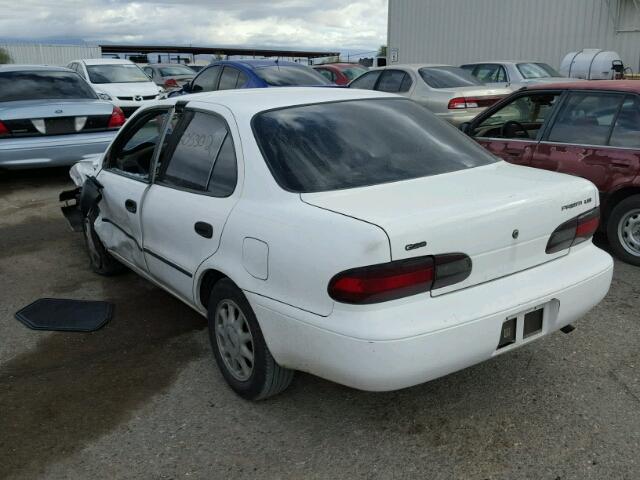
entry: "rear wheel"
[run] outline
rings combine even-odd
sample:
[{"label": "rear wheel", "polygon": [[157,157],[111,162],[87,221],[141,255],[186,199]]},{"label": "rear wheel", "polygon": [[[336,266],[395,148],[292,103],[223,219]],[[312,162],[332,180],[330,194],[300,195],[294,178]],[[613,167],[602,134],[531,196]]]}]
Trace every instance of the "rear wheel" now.
[{"label": "rear wheel", "polygon": [[107,276],[114,275],[126,271],[126,267],[119,262],[108,253],[104,247],[94,228],[94,224],[97,217],[96,209],[94,208],[83,218],[83,230],[85,242],[89,257],[91,269],[96,273]]},{"label": "rear wheel", "polygon": [[607,227],[607,236],[612,249],[617,257],[626,262],[635,265],[640,266],[640,195],[634,195],[623,200],[614,207],[608,220]]},{"label": "rear wheel", "polygon": [[278,365],[269,351],[254,313],[242,291],[226,277],[216,283],[210,295],[208,317],[210,339],[216,361],[226,381],[237,394],[249,400],[260,400],[278,394],[287,388],[293,379],[294,371]]}]

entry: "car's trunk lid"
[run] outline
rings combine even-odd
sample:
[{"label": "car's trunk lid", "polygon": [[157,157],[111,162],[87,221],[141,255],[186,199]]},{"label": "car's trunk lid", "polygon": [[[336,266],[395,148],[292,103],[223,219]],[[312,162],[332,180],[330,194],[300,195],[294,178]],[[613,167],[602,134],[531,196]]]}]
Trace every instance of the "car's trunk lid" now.
[{"label": "car's trunk lid", "polygon": [[[548,255],[545,251],[551,233],[563,222],[598,205],[597,191],[591,183],[579,178],[500,163],[440,175],[355,189],[301,195],[302,200],[313,205],[376,224],[385,230],[389,238],[392,259],[397,260],[417,256],[451,253],[464,253],[473,260],[472,274],[463,282],[434,291],[433,296],[495,279],[536,266],[567,254],[567,250]],[[577,202],[584,202],[575,207],[566,207]],[[425,242],[425,247],[411,248]]]}]

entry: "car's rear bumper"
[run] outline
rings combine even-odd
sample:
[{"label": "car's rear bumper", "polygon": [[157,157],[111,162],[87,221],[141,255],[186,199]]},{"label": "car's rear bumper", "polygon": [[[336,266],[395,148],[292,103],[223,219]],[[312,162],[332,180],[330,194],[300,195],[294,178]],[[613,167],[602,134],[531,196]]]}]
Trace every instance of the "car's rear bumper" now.
[{"label": "car's rear bumper", "polygon": [[[320,317],[252,293],[246,293],[256,313],[268,345],[275,359],[283,366],[308,372],[339,383],[364,390],[379,391],[399,389],[425,382],[475,364],[538,339],[579,319],[605,296],[611,283],[613,262],[609,255],[589,243],[561,258],[531,269],[480,285],[436,297],[426,295],[380,305],[377,309],[339,306],[329,317]],[[502,325],[509,317],[544,305],[544,318],[541,332],[523,340],[522,320],[518,321],[516,343],[497,350]]]},{"label": "car's rear bumper", "polygon": [[9,169],[18,169],[63,166],[72,165],[80,160],[104,152],[116,134],[116,130],[92,133],[38,137],[29,137],[0,139],[0,168]]}]

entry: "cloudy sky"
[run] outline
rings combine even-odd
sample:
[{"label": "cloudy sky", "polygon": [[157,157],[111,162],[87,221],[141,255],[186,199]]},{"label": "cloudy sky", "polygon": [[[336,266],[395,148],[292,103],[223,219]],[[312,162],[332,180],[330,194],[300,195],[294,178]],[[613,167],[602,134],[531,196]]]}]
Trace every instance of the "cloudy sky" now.
[{"label": "cloudy sky", "polygon": [[345,50],[374,49],[386,42],[387,0],[359,0],[355,1],[335,0],[145,0],[130,2],[118,0],[0,0],[0,36],[6,39],[77,38],[88,42],[107,41],[119,43],[145,43],[223,45],[262,47],[316,48]]}]

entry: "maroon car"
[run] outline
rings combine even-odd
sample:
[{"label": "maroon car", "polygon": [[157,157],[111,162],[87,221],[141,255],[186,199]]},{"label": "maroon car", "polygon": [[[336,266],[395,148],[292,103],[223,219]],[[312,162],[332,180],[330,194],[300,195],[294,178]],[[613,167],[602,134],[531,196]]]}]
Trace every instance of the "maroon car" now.
[{"label": "maroon car", "polygon": [[334,63],[332,64],[326,64],[314,66],[312,67],[324,76],[329,80],[337,85],[346,85],[359,76],[368,71],[367,67],[358,64],[350,63]]},{"label": "maroon car", "polygon": [[550,170],[580,176],[593,182],[600,191],[601,229],[606,232],[610,245],[618,257],[634,265],[640,264],[640,81],[594,81],[533,86],[517,91],[460,128],[494,154],[511,163]]}]

